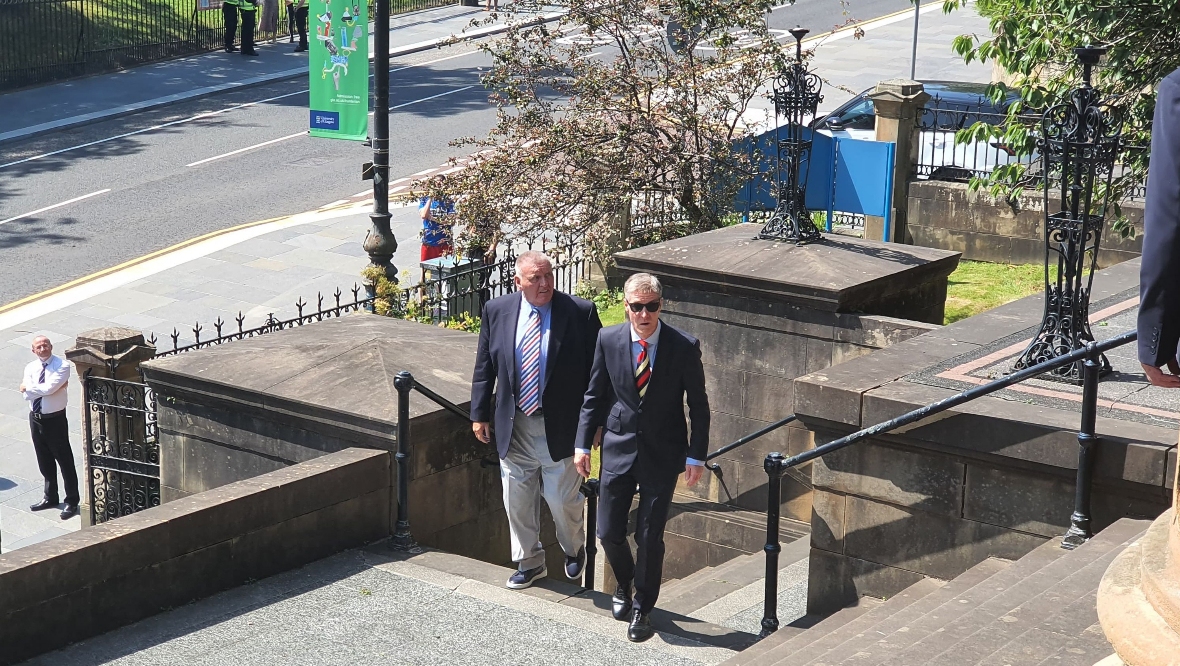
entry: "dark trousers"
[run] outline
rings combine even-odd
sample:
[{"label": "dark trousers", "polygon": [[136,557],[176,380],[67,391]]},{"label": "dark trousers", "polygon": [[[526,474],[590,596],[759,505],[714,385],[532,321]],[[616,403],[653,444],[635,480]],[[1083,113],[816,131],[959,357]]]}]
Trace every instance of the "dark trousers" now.
[{"label": "dark trousers", "polygon": [[308,49],[307,26],[309,8],[305,6],[295,9],[295,20],[299,37],[299,47],[303,49]]},{"label": "dark trousers", "polygon": [[241,12],[241,52],[248,53],[254,52],[254,37],[256,22],[257,9]]},{"label": "dark trousers", "polygon": [[[598,533],[604,552],[617,580],[621,583],[634,582],[633,608],[647,614],[654,608],[660,589],[665,548],[663,537],[676,481],[675,474],[662,482],[641,484],[632,474],[614,475],[604,470],[601,475]],[[634,557],[626,538],[629,512],[637,489],[639,497],[635,536],[637,549]]]},{"label": "dark trousers", "polygon": [[287,24],[288,32],[292,39],[292,41],[296,33],[296,10],[294,6],[290,4],[286,5],[287,15]]},{"label": "dark trousers", "polygon": [[236,5],[224,4],[222,6],[225,31],[225,50],[230,50],[234,47],[235,35],[237,29],[238,19],[238,9]]},{"label": "dark trousers", "polygon": [[78,479],[69,439],[67,418],[64,410],[53,414],[43,415],[38,420],[32,412],[29,419],[32,439],[40,472],[44,479],[44,498],[52,503],[59,503],[59,495],[57,478],[59,465],[65,489],[65,503],[75,505],[79,503],[79,490]]}]

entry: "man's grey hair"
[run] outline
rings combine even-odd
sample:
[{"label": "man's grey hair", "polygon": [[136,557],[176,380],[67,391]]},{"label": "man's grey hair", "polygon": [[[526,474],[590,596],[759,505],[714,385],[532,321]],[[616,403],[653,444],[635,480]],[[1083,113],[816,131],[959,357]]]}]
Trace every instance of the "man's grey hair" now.
[{"label": "man's grey hair", "polygon": [[522,270],[524,266],[532,264],[538,265],[547,263],[551,270],[554,264],[551,258],[544,253],[539,251],[529,250],[517,255],[515,262],[515,274],[518,278],[522,276]]},{"label": "man's grey hair", "polygon": [[632,275],[625,281],[624,288],[624,293],[632,293],[636,294],[647,293],[651,293],[658,297],[662,298],[662,285],[657,277],[649,273],[640,272]]}]

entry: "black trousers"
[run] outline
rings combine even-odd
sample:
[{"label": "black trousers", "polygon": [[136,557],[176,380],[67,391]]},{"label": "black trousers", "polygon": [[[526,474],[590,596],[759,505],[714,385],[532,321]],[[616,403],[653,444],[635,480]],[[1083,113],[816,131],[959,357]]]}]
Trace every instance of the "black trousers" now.
[{"label": "black trousers", "polygon": [[56,504],[60,499],[57,478],[59,465],[64,485],[66,504],[79,504],[79,485],[73,455],[69,441],[67,417],[64,410],[53,414],[43,415],[38,420],[31,412],[29,418],[32,439],[40,472],[44,479],[44,499]]},{"label": "black trousers", "polygon": [[225,41],[224,48],[228,51],[233,49],[237,29],[238,19],[238,9],[236,5],[224,4],[222,6],[225,31]]},{"label": "black trousers", "polygon": [[299,48],[308,49],[307,27],[309,7],[305,6],[295,9],[295,22],[297,27],[299,39]]},{"label": "black trousers", "polygon": [[241,12],[241,51],[244,53],[250,53],[254,51],[254,38],[256,22],[257,9]]},{"label": "black trousers", "polygon": [[[677,477],[673,475],[667,479],[652,483],[639,483],[633,474],[615,475],[603,470],[600,481],[600,503],[598,533],[603,549],[617,580],[621,583],[634,582],[633,608],[647,614],[654,608],[660,589],[665,548],[663,537]],[[635,530],[636,552],[633,558],[630,545],[626,540],[628,519],[633,499],[638,489],[639,503]]]}]

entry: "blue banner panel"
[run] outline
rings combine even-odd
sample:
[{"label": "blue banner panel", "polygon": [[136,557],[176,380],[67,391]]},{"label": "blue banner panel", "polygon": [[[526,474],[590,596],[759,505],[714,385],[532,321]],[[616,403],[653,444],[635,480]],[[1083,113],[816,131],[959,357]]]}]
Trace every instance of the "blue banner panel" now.
[{"label": "blue banner panel", "polygon": [[[836,139],[836,155],[832,207],[835,211],[883,217],[887,216],[890,203],[891,178],[895,145],[891,143],[843,138]],[[808,206],[813,207],[809,198]]]}]

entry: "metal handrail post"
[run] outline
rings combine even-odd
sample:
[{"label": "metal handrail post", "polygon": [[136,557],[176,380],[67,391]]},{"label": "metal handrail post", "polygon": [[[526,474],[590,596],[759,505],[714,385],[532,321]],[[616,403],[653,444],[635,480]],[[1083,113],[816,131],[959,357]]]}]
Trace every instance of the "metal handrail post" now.
[{"label": "metal handrail post", "polygon": [[395,457],[397,468],[397,519],[391,545],[394,550],[403,551],[415,551],[417,547],[411,535],[408,513],[409,462],[410,432],[409,401],[415,382],[410,372],[402,370],[394,377],[394,384],[398,394],[397,438],[397,450]]},{"label": "metal handrail post", "polygon": [[779,554],[781,550],[779,542],[779,523],[781,496],[781,477],[784,469],[784,459],[781,453],[774,452],[765,457],[764,468],[768,476],[767,520],[767,538],[764,550],[766,557],[764,615],[761,624],[760,637],[766,637],[779,629],[779,621],[777,616],[778,572]]},{"label": "metal handrail post", "polygon": [[1097,350],[1094,342],[1088,342],[1086,348],[1088,352],[1083,363],[1083,386],[1081,420],[1078,436],[1079,452],[1075,493],[1075,506],[1070,520],[1071,524],[1061,544],[1062,548],[1071,550],[1091,539],[1091,490],[1094,459],[1099,439],[1096,434],[1096,416],[1099,378],[1101,371],[1101,354]]},{"label": "metal handrail post", "polygon": [[584,481],[583,488],[586,495],[585,547],[586,553],[586,558],[583,576],[583,588],[590,590],[594,590],[594,575],[597,550],[596,536],[597,513],[599,489],[599,479],[591,478]]}]

